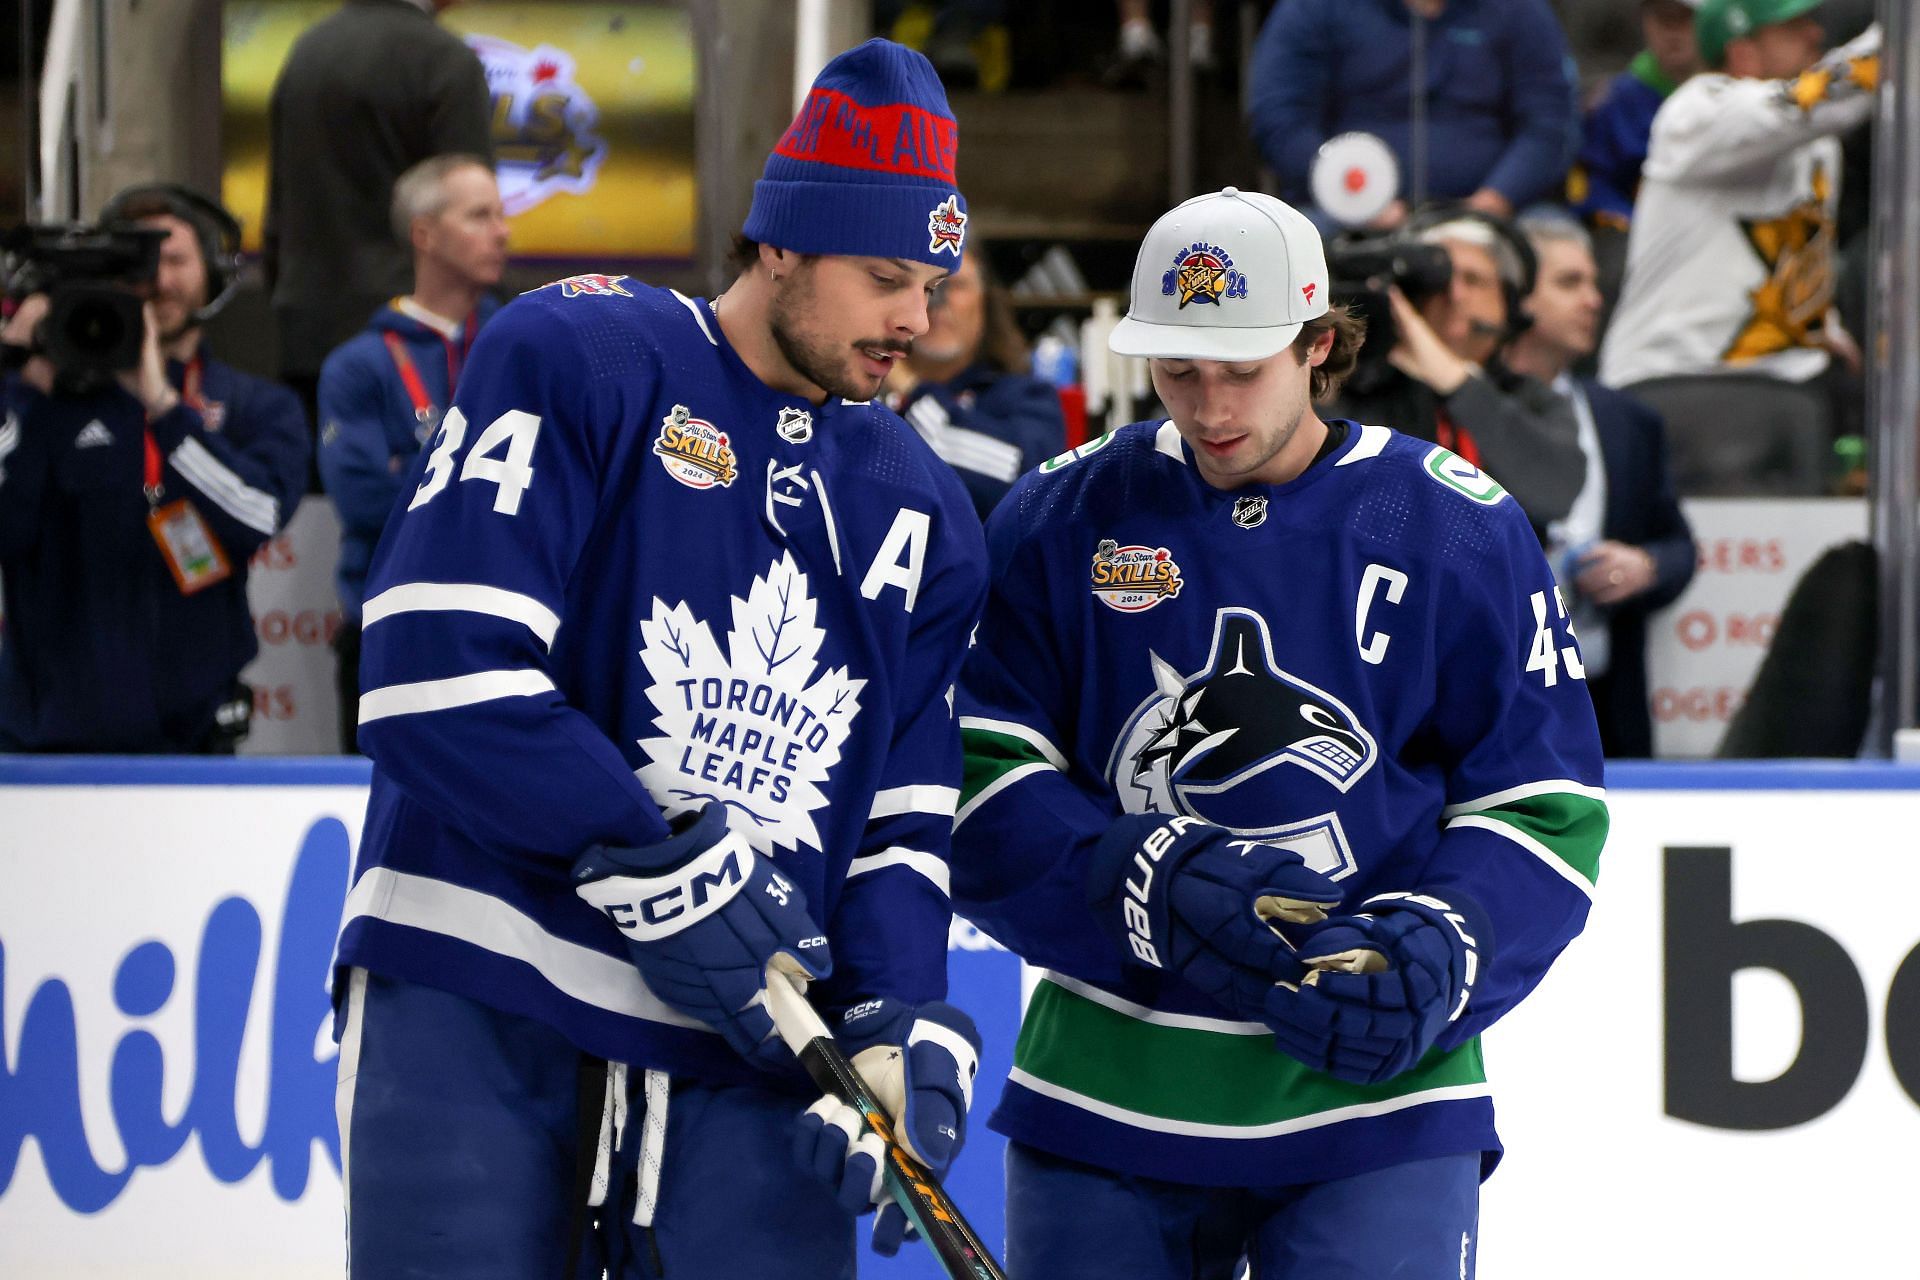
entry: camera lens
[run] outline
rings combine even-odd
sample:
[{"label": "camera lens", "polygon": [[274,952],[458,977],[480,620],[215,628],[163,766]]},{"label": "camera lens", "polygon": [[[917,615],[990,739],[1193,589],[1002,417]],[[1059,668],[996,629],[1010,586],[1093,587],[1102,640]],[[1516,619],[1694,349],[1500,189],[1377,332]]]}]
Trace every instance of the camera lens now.
[{"label": "camera lens", "polygon": [[76,351],[103,354],[118,350],[127,339],[125,308],[112,306],[100,299],[90,299],[73,308],[65,319],[65,337],[69,346]]}]

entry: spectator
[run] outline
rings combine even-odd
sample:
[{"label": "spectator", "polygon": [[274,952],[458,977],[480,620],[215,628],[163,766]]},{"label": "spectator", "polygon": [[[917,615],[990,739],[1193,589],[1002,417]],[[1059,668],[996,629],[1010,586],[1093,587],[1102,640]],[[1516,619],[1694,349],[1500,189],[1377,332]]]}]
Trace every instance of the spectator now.
[{"label": "spectator", "polygon": [[1364,347],[1361,362],[1336,403],[1335,414],[1363,422],[1389,424],[1396,430],[1438,443],[1499,480],[1540,531],[1567,514],[1584,481],[1586,467],[1571,406],[1540,381],[1502,366],[1496,357],[1500,345],[1511,335],[1521,300],[1532,291],[1533,266],[1529,246],[1508,224],[1478,212],[1424,212],[1410,231],[1415,240],[1444,246],[1453,266],[1449,288],[1414,304],[1396,287],[1388,293],[1397,340],[1382,359]]},{"label": "spectator", "polygon": [[1008,0],[881,0],[874,7],[875,26],[886,31],[895,41],[925,53],[948,89],[977,88],[988,93],[1004,91],[1011,76],[1011,44],[1006,22]]},{"label": "spectator", "polygon": [[962,479],[982,521],[1021,474],[1065,449],[1065,421],[1057,391],[1049,383],[1029,375],[1029,352],[1013,318],[1011,300],[986,263],[984,252],[969,254],[935,294],[929,308],[929,331],[914,342],[909,358],[896,364],[886,383],[889,402]]},{"label": "spectator", "polygon": [[1575,410],[1587,464],[1586,481],[1567,516],[1549,527],[1548,551],[1581,643],[1581,654],[1607,757],[1642,758],[1652,755],[1652,728],[1645,653],[1648,616],[1676,599],[1692,579],[1697,557],[1690,527],[1676,499],[1660,416],[1633,398],[1571,374],[1572,367],[1595,349],[1601,305],[1596,266],[1587,233],[1572,220],[1543,218],[1522,223],[1538,257],[1537,284],[1526,302],[1531,324],[1514,340],[1506,356],[1510,366],[1552,386]]},{"label": "spectator", "polygon": [[[310,437],[293,394],[208,357],[200,333],[235,270],[240,231],[227,210],[187,188],[158,184],[129,188],[110,201],[101,218],[166,231],[154,282],[145,290],[145,334],[139,365],[100,386],[77,387],[37,353],[4,382],[5,418],[0,427],[0,566],[7,633],[0,650],[0,751],[229,754],[247,731],[253,698],[239,676],[258,649],[246,591],[249,557],[291,517],[307,475]],[[48,305],[45,294],[26,298],[0,337],[10,345],[33,348]]]},{"label": "spectator", "polygon": [[430,158],[410,168],[395,184],[392,214],[393,234],[412,251],[415,290],[383,307],[367,328],[330,354],[319,377],[319,474],[341,517],[342,543],[337,575],[343,618],[335,639],[343,750],[354,751],[358,715],[360,631],[366,576],[376,544],[418,452],[438,429],[479,326],[499,307],[488,291],[498,284],[507,260],[507,222],[491,166],[477,156],[455,154]]},{"label": "spectator", "polygon": [[1878,28],[1821,60],[1821,29],[1811,13],[1820,0],[1705,0],[1696,20],[1704,72],[1678,88],[1656,116],[1630,238],[1624,287],[1601,352],[1600,381],[1631,390],[1667,420],[1680,493],[1816,494],[1824,490],[1830,415],[1823,378],[1838,328],[1829,324],[1835,274],[1834,222],[1841,168],[1838,136],[1868,119],[1877,76]]},{"label": "spectator", "polygon": [[[1545,0],[1281,0],[1265,22],[1253,54],[1250,76],[1252,130],[1261,153],[1279,178],[1283,198],[1304,208],[1310,200],[1309,171],[1322,143],[1349,130],[1376,134],[1388,144],[1399,162],[1405,200],[1396,201],[1377,225],[1384,230],[1399,225],[1411,205],[1428,199],[1462,200],[1474,208],[1504,218],[1560,189],[1575,143],[1575,81],[1562,30]],[[1424,60],[1424,83],[1411,84],[1416,44]],[[1416,131],[1413,99],[1417,93],[1424,111],[1424,129]]]},{"label": "spectator", "polygon": [[1626,71],[1619,73],[1586,116],[1578,156],[1568,184],[1568,201],[1590,224],[1624,233],[1630,222],[1654,116],[1669,95],[1698,69],[1698,49],[1694,31],[1694,12],[1700,0],[1640,0],[1639,13],[1645,43]]},{"label": "spectator", "polygon": [[264,265],[277,323],[281,377],[298,392],[315,421],[317,379],[323,359],[390,299],[408,291],[410,262],[404,246],[394,244],[388,218],[393,185],[400,174],[429,155],[464,152],[491,158],[491,107],[484,69],[459,37],[438,27],[432,16],[454,0],[348,0],[339,10],[315,24],[296,41],[273,89],[270,104],[270,163],[264,231]]},{"label": "spectator", "polygon": [[[1150,0],[1115,0],[1119,24],[1117,53],[1104,78],[1109,87],[1140,87],[1146,84],[1150,74],[1164,63],[1166,56],[1165,44],[1153,25]],[[1213,39],[1213,0],[1193,0],[1189,25],[1188,62],[1195,71],[1210,72],[1216,67]]]}]

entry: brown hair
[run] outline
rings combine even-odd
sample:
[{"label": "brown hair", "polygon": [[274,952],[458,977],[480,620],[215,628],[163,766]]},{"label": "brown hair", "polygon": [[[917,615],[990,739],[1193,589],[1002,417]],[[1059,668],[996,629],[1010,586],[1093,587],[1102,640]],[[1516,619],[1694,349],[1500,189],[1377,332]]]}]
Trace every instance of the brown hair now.
[{"label": "brown hair", "polygon": [[1306,321],[1290,347],[1298,361],[1305,363],[1311,350],[1323,333],[1333,332],[1333,342],[1325,360],[1310,372],[1310,396],[1315,403],[1323,403],[1331,399],[1354,370],[1366,333],[1366,321],[1345,304],[1335,304],[1322,316]]},{"label": "brown hair", "polygon": [[1017,320],[1011,294],[1000,278],[984,248],[976,248],[971,255],[979,266],[984,296],[983,329],[977,357],[1001,373],[1028,374],[1031,366],[1031,350]]}]

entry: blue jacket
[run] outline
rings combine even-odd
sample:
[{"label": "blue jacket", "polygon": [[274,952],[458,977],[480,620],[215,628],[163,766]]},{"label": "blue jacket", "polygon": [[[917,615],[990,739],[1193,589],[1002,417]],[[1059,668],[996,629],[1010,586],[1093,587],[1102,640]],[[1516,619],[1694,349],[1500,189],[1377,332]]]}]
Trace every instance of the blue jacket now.
[{"label": "blue jacket", "polygon": [[1642,50],[1630,67],[1612,81],[1603,97],[1586,116],[1576,164],[1569,183],[1569,201],[1584,218],[1624,230],[1629,224],[1646,156],[1653,118],[1675,86],[1660,73],[1650,54]]},{"label": "blue jacket", "polygon": [[[258,650],[246,592],[248,559],[289,520],[306,485],[311,444],[303,414],[292,392],[208,359],[202,368],[201,410],[183,403],[150,425],[163,461],[161,505],[186,498],[216,537],[232,570],[228,579],[182,595],[148,527],[142,407],[118,386],[88,397],[46,397],[13,377],[4,386],[5,418],[0,424],[0,579],[4,579],[5,633],[0,642],[0,751],[193,752],[206,743],[217,707],[232,696],[240,671]],[[169,380],[182,387],[186,366],[169,362]]]},{"label": "blue jacket", "polygon": [[982,522],[1021,475],[1065,450],[1065,419],[1057,390],[1045,381],[1027,375],[1003,373],[981,361],[945,383],[921,382],[897,408],[928,444],[960,476]]},{"label": "blue jacket", "polygon": [[[1576,82],[1562,31],[1545,0],[1450,0],[1443,15],[1427,24],[1425,51],[1427,91],[1427,198],[1464,198],[1483,186],[1502,193],[1517,209],[1557,192],[1576,144]],[[1376,134],[1391,147],[1400,164],[1403,193],[1410,181],[1410,112],[1411,30],[1404,0],[1280,0],[1264,25],[1254,51],[1250,81],[1252,134],[1263,156],[1279,176],[1283,198],[1297,204],[1310,203],[1309,170],[1317,150],[1327,139],[1350,130]]]},{"label": "blue jacket", "polygon": [[[497,301],[487,296],[451,338],[391,303],[374,316],[368,327],[333,351],[323,364],[318,385],[320,436],[318,467],[324,487],[336,507],[343,528],[337,580],[344,615],[358,622],[373,552],[420,448],[433,435],[452,398],[452,390],[478,328],[499,308]],[[423,421],[418,413],[384,337],[388,332],[400,337],[431,401]]]}]

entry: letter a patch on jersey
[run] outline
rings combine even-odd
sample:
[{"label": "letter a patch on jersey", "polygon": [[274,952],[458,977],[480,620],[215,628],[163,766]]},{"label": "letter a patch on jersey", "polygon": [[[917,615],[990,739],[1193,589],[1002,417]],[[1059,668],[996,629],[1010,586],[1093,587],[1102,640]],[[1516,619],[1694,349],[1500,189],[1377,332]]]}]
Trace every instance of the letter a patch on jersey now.
[{"label": "letter a patch on jersey", "polygon": [[655,735],[638,741],[650,760],[636,774],[668,818],[721,801],[746,818],[731,824],[761,853],[770,854],[775,846],[822,848],[813,812],[827,804],[825,789],[858,712],[865,680],[850,678],[846,667],[820,671],[818,658],[828,633],[815,624],[817,609],[807,578],[787,552],[763,576],[755,578],[745,598],[733,598],[731,625],[723,651],[706,621],[696,618],[684,602],[670,607],[656,597],[651,619],[642,623],[641,661],[649,677],[648,696],[655,709]]}]

